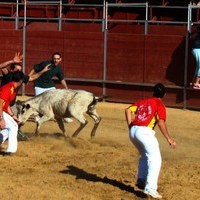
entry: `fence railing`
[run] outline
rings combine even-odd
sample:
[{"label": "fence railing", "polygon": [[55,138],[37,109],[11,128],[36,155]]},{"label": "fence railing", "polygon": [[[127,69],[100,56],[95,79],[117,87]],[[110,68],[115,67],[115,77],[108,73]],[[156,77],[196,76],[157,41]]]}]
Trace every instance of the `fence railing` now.
[{"label": "fence railing", "polygon": [[[190,3],[188,6],[171,6],[153,5],[149,5],[147,1],[147,3],[109,3],[105,0],[102,1],[102,4],[79,4],[63,3],[63,0],[57,1],[26,1],[22,2],[18,0],[16,0],[16,3],[10,2],[0,2],[0,10],[6,9],[7,15],[5,12],[4,14],[0,13],[0,20],[15,20],[16,24],[16,29],[20,28],[19,27],[19,20],[24,20],[25,17],[27,21],[28,20],[34,20],[53,21],[58,23],[58,29],[62,31],[62,21],[71,21],[98,22],[103,24],[104,22],[108,23],[112,22],[119,23],[143,23],[146,27],[149,24],[170,24],[187,25],[189,30],[191,30],[191,25],[197,24],[200,17],[200,6],[195,6]],[[116,19],[108,18],[110,10],[121,9],[131,9],[137,9],[142,8],[141,14],[143,12],[143,19]],[[99,11],[96,11],[103,14],[99,16],[95,15],[92,19],[86,18],[85,19],[81,18],[67,17],[64,13],[66,9],[73,11],[73,10],[78,11],[90,9],[90,11],[96,12],[95,9]],[[47,13],[54,9],[56,16],[49,16],[35,17],[31,15],[27,16],[27,9],[42,9]],[[164,19],[160,19],[155,16],[153,10],[159,10],[162,12],[169,10],[173,10],[175,13],[179,12],[183,15],[179,15],[179,19],[177,18],[173,19],[173,13],[172,16],[168,16]],[[147,28],[145,28],[145,32],[147,35]],[[108,20],[104,21],[104,16]],[[197,17],[193,17],[194,13]],[[159,15],[164,15],[160,13]],[[197,13],[193,12],[197,11]],[[192,19],[196,18],[196,20]]]}]

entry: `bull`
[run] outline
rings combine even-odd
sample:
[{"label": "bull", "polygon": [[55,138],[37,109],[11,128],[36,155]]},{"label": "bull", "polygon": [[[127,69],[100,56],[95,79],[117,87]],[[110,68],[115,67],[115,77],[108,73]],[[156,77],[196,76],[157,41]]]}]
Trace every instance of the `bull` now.
[{"label": "bull", "polygon": [[73,118],[79,121],[80,125],[75,131],[71,137],[77,137],[81,130],[86,126],[88,122],[84,116],[85,113],[89,115],[94,121],[94,125],[91,132],[90,137],[94,137],[98,126],[102,118],[97,114],[95,105],[96,106],[97,102],[102,101],[107,96],[102,96],[100,97],[96,96],[92,93],[84,90],[60,89],[53,89],[55,90],[50,90],[24,101],[17,100],[16,106],[18,113],[18,118],[22,126],[29,119],[31,115],[37,116],[38,119],[36,120],[37,126],[36,125],[35,135],[39,135],[39,130],[42,124],[47,121],[53,119],[57,121],[59,127],[65,136],[65,137],[69,137],[65,129],[64,123],[64,119],[68,119],[69,122]]}]

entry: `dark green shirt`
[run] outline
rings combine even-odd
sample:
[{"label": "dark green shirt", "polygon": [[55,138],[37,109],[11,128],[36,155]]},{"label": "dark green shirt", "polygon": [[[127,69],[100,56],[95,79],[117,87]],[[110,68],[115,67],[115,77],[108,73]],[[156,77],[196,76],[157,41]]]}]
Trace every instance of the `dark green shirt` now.
[{"label": "dark green shirt", "polygon": [[42,74],[39,78],[34,81],[34,86],[37,87],[46,88],[55,87],[55,84],[53,80],[52,79],[53,77],[57,77],[60,81],[64,79],[64,75],[62,69],[60,65],[57,65],[57,66],[52,63],[52,61],[46,61],[39,64],[34,65],[34,69],[36,73],[37,73],[44,69],[46,65],[51,64],[50,66],[50,70]]}]

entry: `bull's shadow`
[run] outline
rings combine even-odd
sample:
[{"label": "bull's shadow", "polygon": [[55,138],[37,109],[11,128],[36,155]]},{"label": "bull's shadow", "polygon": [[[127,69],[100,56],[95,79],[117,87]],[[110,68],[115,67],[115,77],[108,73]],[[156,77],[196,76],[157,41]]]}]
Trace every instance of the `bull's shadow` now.
[{"label": "bull's shadow", "polygon": [[59,173],[66,174],[70,174],[76,176],[76,179],[82,179],[93,182],[101,182],[103,183],[113,185],[111,186],[117,187],[122,190],[124,190],[128,192],[130,192],[137,196],[141,198],[146,198],[146,196],[143,192],[139,191],[137,191],[132,187],[129,185],[127,185],[116,180],[110,179],[107,177],[102,178],[95,174],[89,173],[85,171],[84,170],[72,165],[69,166],[68,165],[66,170],[59,171],[61,172]]}]

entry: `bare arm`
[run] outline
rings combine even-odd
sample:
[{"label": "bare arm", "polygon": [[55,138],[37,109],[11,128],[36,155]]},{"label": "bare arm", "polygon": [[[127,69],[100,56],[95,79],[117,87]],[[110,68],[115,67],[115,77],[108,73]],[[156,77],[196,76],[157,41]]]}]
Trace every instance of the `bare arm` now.
[{"label": "bare arm", "polygon": [[2,99],[0,99],[0,128],[3,129],[5,128],[5,121],[3,117],[3,108],[4,100]]},{"label": "bare arm", "polygon": [[34,73],[35,75],[35,70],[33,69],[29,72],[28,76],[30,76],[31,77]]},{"label": "bare arm", "polygon": [[130,128],[130,125],[134,117],[133,111],[132,113],[131,110],[130,111],[129,107],[125,109],[125,115],[128,127]]},{"label": "bare arm", "polygon": [[9,105],[7,111],[8,109],[8,114],[12,116],[14,115],[14,114],[10,106]]},{"label": "bare arm", "polygon": [[16,52],[14,58],[11,60],[4,62],[0,64],[0,68],[4,74],[7,74],[8,73],[8,69],[6,67],[11,64],[15,63],[19,63],[22,62],[23,55],[20,55],[20,52]]},{"label": "bare arm", "polygon": [[65,80],[63,80],[65,79],[61,80],[61,84],[62,84],[64,88],[68,89],[68,87]]},{"label": "bare arm", "polygon": [[9,60],[9,61],[4,62],[0,64],[0,68],[2,69],[7,67],[9,65],[15,62],[13,60]]},{"label": "bare arm", "polygon": [[172,148],[175,148],[176,144],[177,143],[173,140],[168,132],[167,127],[164,120],[163,119],[159,119],[158,124],[160,130],[164,136],[165,137]]},{"label": "bare arm", "polygon": [[38,78],[44,73],[48,71],[50,68],[48,67],[52,64],[47,64],[49,65],[46,65],[44,69],[37,73],[36,74],[33,68],[29,74],[29,81],[33,81]]},{"label": "bare arm", "polygon": [[18,124],[20,122],[17,116],[15,115],[10,106],[8,106],[8,113]]}]

